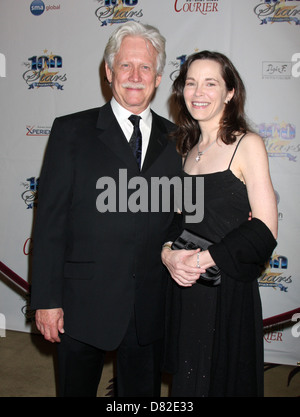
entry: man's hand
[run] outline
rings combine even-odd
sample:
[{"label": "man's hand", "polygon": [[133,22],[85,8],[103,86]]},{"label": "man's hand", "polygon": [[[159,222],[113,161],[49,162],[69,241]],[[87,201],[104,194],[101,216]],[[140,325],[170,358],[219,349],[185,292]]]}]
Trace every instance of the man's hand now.
[{"label": "man's hand", "polygon": [[60,342],[59,333],[64,333],[64,320],[63,318],[64,314],[62,308],[56,308],[52,309],[42,309],[36,310],[35,318],[36,320],[36,325],[38,329],[44,337],[47,340],[53,343],[56,342]]}]

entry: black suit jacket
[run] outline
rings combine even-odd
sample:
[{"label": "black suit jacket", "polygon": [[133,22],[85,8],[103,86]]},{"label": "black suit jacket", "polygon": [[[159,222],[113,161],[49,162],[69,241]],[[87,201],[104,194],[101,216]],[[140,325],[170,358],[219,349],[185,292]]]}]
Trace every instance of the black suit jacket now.
[{"label": "black suit jacket", "polygon": [[[38,205],[33,237],[34,246],[33,259],[31,305],[32,309],[63,308],[66,333],[75,338],[105,350],[112,350],[117,347],[126,331],[131,314],[135,311],[138,337],[141,344],[147,344],[163,337],[165,293],[167,276],[160,259],[161,245],[167,239],[174,213],[172,205],[169,212],[133,212],[119,209],[119,180],[120,170],[126,174],[128,180],[142,177],[150,189],[151,178],[180,176],[181,160],[175,149],[175,145],[168,137],[168,133],[175,128],[172,123],[154,113],[150,141],[141,173],[128,143],[108,103],[102,107],[58,118],[53,125],[39,182]],[[98,180],[103,177],[110,178],[111,185],[116,184],[116,211],[113,213],[114,201],[111,197],[108,201],[110,210],[101,214],[96,205],[98,197],[109,190],[97,188]],[[121,190],[123,203],[125,193],[135,201],[137,189]]]}]

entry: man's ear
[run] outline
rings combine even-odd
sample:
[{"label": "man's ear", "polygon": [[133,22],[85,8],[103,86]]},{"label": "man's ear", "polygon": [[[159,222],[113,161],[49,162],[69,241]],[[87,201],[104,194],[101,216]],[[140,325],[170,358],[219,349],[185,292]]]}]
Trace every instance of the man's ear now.
[{"label": "man's ear", "polygon": [[156,89],[159,85],[161,81],[162,77],[161,73],[160,75],[156,75],[155,85]]},{"label": "man's ear", "polygon": [[107,63],[105,61],[105,66],[106,76],[109,83],[113,82],[112,81],[112,71],[109,67]]}]

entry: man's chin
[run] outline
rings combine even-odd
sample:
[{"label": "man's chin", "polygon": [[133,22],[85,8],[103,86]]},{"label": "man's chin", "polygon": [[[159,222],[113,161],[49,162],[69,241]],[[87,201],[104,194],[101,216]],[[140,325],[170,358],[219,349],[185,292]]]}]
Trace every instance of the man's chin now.
[{"label": "man's chin", "polygon": [[148,103],[143,100],[126,100],[128,101],[124,102],[123,107],[131,111],[138,110],[139,113],[146,109],[148,107],[149,101]]}]

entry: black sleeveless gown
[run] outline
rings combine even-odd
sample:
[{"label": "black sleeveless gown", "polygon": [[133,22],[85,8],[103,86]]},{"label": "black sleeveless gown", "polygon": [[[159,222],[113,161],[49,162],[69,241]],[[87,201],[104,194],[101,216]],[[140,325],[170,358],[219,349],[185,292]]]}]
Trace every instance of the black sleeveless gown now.
[{"label": "black sleeveless gown", "polygon": [[[178,343],[177,373],[173,376],[172,391],[172,397],[203,397],[208,396],[209,391],[211,362],[215,327],[215,317],[217,305],[217,294],[220,287],[209,287],[198,283],[188,288],[180,287],[181,306],[180,325],[180,331]],[[216,243],[229,232],[247,220],[249,216],[250,207],[245,184],[234,175],[230,169],[231,163],[240,142],[238,142],[227,170],[220,172],[195,176],[190,176],[183,171],[183,177],[204,177],[204,219],[198,224],[184,223],[183,227],[192,231]]]}]

